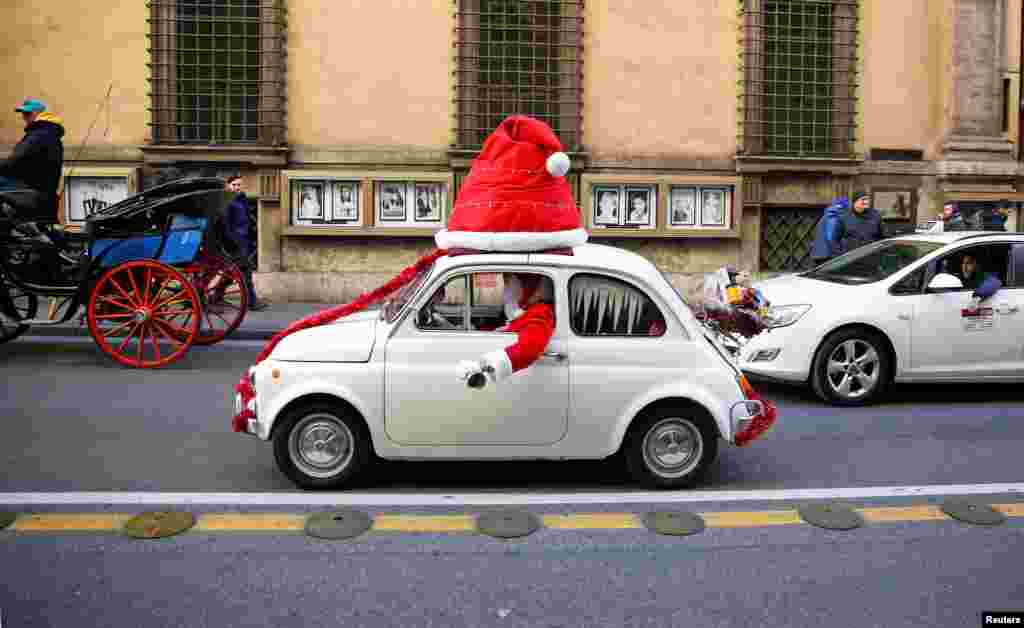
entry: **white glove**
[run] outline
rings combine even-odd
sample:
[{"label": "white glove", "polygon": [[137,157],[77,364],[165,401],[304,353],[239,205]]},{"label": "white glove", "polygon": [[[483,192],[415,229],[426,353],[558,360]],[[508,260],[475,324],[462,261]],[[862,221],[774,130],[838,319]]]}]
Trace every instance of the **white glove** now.
[{"label": "white glove", "polygon": [[468,381],[471,376],[483,372],[481,365],[475,361],[464,360],[456,363],[456,377],[461,381]]}]

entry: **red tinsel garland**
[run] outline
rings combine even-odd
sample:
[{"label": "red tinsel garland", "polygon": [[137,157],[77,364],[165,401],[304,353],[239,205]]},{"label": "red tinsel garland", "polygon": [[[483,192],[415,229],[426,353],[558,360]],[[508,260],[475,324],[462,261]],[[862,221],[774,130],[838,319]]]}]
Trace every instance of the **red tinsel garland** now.
[{"label": "red tinsel garland", "polygon": [[[270,355],[279,342],[286,337],[296,332],[329,323],[359,311],[387,297],[397,290],[408,284],[418,275],[429,268],[439,258],[449,254],[446,250],[437,249],[420,259],[382,286],[368,293],[365,293],[350,303],[333,307],[311,315],[290,324],[287,328],[273,336],[254,362],[257,365]],[[245,432],[248,419],[255,418],[255,414],[247,407],[256,394],[249,382],[248,373],[241,378],[235,389],[242,396],[242,411],[232,418],[232,427],[235,432]]]}]

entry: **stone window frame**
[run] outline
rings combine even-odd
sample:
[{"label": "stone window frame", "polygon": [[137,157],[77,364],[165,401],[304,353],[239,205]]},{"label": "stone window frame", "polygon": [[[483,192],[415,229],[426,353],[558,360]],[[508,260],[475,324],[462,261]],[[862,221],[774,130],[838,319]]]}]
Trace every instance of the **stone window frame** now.
[{"label": "stone window frame", "polygon": [[[567,154],[583,153],[583,48],[585,0],[455,0],[455,18],[454,39],[455,57],[453,107],[454,121],[452,150],[456,153],[475,153],[492,130],[505,116],[517,113],[534,116],[548,123],[559,137]],[[522,28],[495,28],[492,32],[480,24],[487,17],[534,23]],[[522,12],[487,11],[488,3],[512,3],[528,10]],[[515,45],[530,50],[535,56],[504,54]],[[558,10],[549,14],[534,12],[539,5]],[[494,73],[505,75],[495,82],[490,80]],[[509,76],[516,76],[512,84],[505,81]],[[510,41],[510,34],[518,34],[518,39]]]},{"label": "stone window frame", "polygon": [[[450,172],[425,171],[363,170],[281,170],[280,175],[279,200],[284,222],[282,236],[354,236],[389,237],[432,236],[445,227],[452,211],[454,192],[454,174]],[[443,185],[445,200],[442,210],[442,221],[435,226],[427,227],[389,226],[376,219],[376,195],[379,183],[387,182],[408,183],[434,183]],[[359,183],[359,220],[352,225],[326,224],[296,224],[296,209],[293,205],[293,182],[300,181],[328,183],[335,181]]]},{"label": "stone window frame", "polygon": [[[255,107],[244,104],[247,113],[256,113],[256,122],[239,122],[255,130],[255,137],[248,139],[201,137],[191,138],[183,137],[181,129],[188,124],[181,121],[180,114],[185,110],[179,101],[179,63],[193,49],[185,50],[180,47],[181,26],[189,20],[178,14],[181,7],[218,7],[232,9],[244,9],[250,5],[242,0],[150,0],[148,11],[149,34],[150,131],[146,146],[142,147],[148,161],[207,161],[211,159],[247,162],[268,165],[284,165],[286,138],[286,10],[284,0],[252,0],[253,7],[259,9],[257,34],[226,35],[253,38],[258,42],[257,94]],[[214,33],[222,23],[230,32],[235,23],[228,17],[211,16],[209,20],[212,38],[225,35]],[[198,66],[202,66],[197,48],[192,61]],[[244,21],[253,22],[252,18],[237,18]],[[213,155],[219,150],[224,156]]]},{"label": "stone window frame", "polygon": [[[580,178],[580,210],[582,223],[592,238],[711,238],[740,239],[744,208],[744,179],[738,176],[702,175],[645,175],[583,174]],[[612,228],[594,224],[593,215],[593,188],[598,187],[633,187],[653,186],[656,193],[654,228]],[[729,188],[731,202],[726,223],[724,227],[701,226],[698,219],[694,227],[677,227],[668,225],[669,197],[672,187],[695,187],[699,190],[703,188]]]}]

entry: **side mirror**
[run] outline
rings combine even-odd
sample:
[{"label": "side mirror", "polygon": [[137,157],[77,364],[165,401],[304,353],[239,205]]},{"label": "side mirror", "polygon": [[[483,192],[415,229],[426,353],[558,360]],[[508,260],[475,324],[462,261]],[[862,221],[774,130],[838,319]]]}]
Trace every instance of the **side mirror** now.
[{"label": "side mirror", "polygon": [[963,289],[963,284],[959,278],[951,274],[945,273],[938,273],[931,281],[928,286],[928,291],[942,291],[959,290]]}]

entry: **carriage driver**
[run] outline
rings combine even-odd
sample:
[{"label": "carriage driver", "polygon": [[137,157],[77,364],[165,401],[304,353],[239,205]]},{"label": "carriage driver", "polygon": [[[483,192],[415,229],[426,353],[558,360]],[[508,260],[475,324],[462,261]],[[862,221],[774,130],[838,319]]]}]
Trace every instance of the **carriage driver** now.
[{"label": "carriage driver", "polygon": [[65,133],[62,119],[48,111],[45,104],[37,100],[28,99],[15,108],[25,123],[25,135],[14,148],[10,156],[0,162],[0,192],[25,192],[27,203],[15,208],[16,216],[23,219],[42,217],[57,219],[57,192],[62,174],[64,152],[62,138]]}]

